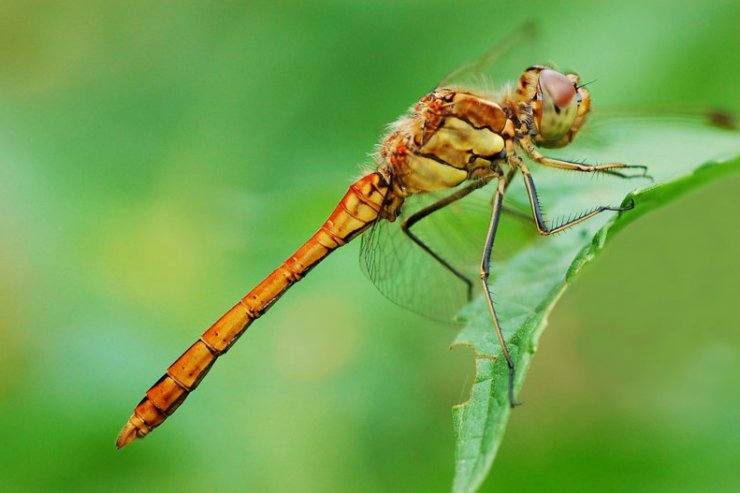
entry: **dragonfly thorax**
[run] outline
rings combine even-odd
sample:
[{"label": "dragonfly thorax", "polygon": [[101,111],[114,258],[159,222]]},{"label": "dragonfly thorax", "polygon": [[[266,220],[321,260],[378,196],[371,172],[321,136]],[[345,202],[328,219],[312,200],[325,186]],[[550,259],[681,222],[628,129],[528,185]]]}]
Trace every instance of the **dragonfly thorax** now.
[{"label": "dragonfly thorax", "polygon": [[382,142],[378,156],[380,168],[387,170],[405,195],[437,191],[456,187],[466,180],[479,174],[490,174],[495,168],[495,163],[504,159],[513,149],[511,142],[515,135],[513,123],[499,104],[471,92],[441,88],[422,98],[407,115],[394,124],[391,132]]}]

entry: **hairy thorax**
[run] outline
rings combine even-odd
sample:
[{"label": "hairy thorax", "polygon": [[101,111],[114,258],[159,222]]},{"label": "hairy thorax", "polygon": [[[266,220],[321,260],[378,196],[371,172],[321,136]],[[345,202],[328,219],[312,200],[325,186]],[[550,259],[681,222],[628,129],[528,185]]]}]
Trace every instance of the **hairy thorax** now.
[{"label": "hairy thorax", "polygon": [[378,154],[379,169],[390,177],[396,192],[404,196],[453,188],[478,174],[490,174],[495,162],[504,159],[511,148],[514,131],[514,125],[501,106],[481,96],[468,92],[449,89],[438,89],[423,98],[403,117],[391,127],[391,133],[383,140]]}]

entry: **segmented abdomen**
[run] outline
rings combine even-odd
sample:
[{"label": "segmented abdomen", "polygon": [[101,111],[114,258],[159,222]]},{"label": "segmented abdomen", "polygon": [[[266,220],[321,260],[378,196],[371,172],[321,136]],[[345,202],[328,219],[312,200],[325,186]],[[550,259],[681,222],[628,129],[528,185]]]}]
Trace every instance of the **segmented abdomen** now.
[{"label": "segmented abdomen", "polygon": [[225,353],[246,330],[251,323],[258,318],[294,284],[334,250],[350,241],[378,219],[388,191],[388,184],[380,173],[371,173],[361,178],[351,185],[347,193],[318,231],[288,259],[228,311],[170,366],[162,378],[149,389],[120,433],[116,443],[119,448],[148,433],[159,425],[180,406],[185,399],[199,384],[219,356]]}]

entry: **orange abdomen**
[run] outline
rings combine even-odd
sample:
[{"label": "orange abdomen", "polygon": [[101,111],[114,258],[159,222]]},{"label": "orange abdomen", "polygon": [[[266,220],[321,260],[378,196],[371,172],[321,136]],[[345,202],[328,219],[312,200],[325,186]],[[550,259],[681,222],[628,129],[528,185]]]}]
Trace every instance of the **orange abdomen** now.
[{"label": "orange abdomen", "polygon": [[121,448],[137,438],[142,437],[158,426],[181,405],[185,399],[199,384],[219,356],[225,353],[246,330],[251,323],[258,318],[294,284],[334,250],[350,241],[378,219],[389,189],[385,179],[380,173],[371,173],[361,178],[351,185],[347,193],[330,216],[316,233],[288,259],[228,311],[170,366],[160,380],[149,389],[118,436],[116,447]]}]

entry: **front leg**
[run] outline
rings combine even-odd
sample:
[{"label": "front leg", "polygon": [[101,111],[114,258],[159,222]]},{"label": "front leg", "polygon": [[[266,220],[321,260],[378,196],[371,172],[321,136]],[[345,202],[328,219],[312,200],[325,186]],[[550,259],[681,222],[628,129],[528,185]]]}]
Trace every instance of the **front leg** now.
[{"label": "front leg", "polygon": [[[652,180],[651,176],[647,175],[647,166],[641,165],[630,165],[616,162],[597,165],[593,165],[565,160],[551,158],[543,156],[536,148],[534,144],[527,135],[518,139],[519,146],[529,158],[538,163],[545,166],[572,171],[589,172],[599,172],[623,178],[647,178]],[[627,174],[616,170],[618,169],[627,170],[638,170],[637,174]]]},{"label": "front leg", "polygon": [[545,222],[540,203],[532,175],[526,164],[517,155],[513,155],[508,159],[512,165],[517,167],[521,170],[527,192],[538,232],[542,235],[546,236],[561,232],[605,211],[623,212],[634,208],[634,201],[629,205],[624,207],[600,206],[590,211],[584,213],[564,223],[554,226],[548,226]]}]

